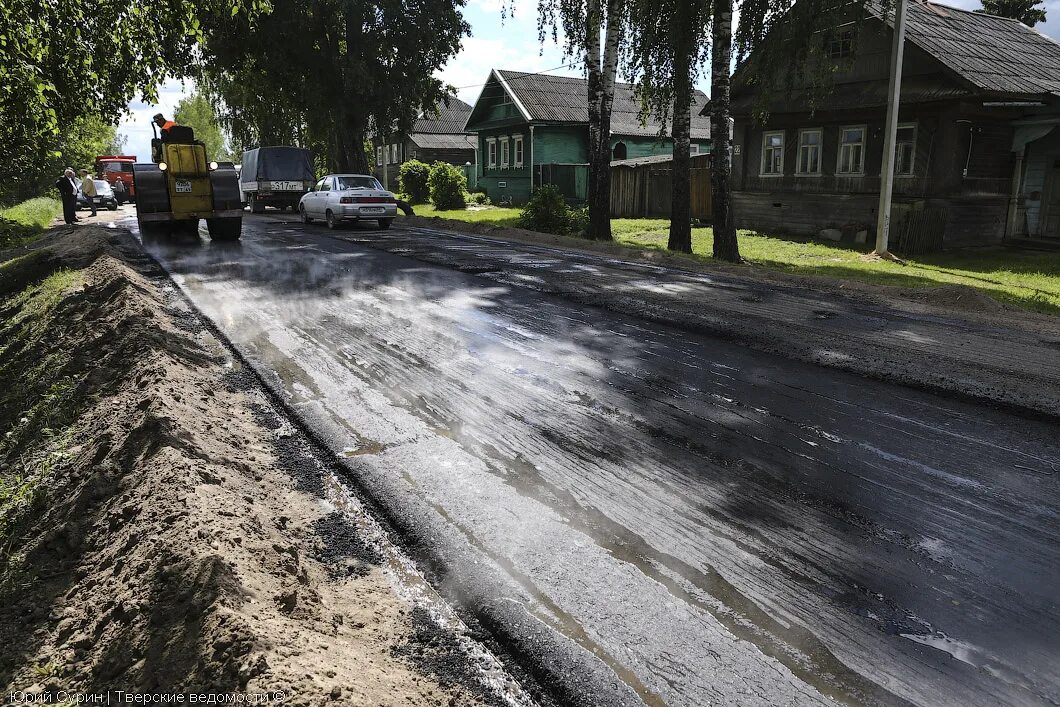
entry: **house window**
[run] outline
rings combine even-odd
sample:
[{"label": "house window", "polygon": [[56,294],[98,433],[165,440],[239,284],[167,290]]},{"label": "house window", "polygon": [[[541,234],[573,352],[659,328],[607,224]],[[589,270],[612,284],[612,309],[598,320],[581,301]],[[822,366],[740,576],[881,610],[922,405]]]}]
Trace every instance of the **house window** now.
[{"label": "house window", "polygon": [[385,162],[381,163],[385,165],[390,163],[390,144],[384,146],[384,161]]},{"label": "house window", "polygon": [[509,148],[510,150],[510,143],[508,138],[503,138],[500,140],[501,150],[501,168],[507,168],[510,163],[509,159],[510,155]]},{"label": "house window", "polygon": [[783,174],[784,131],[776,131],[763,133],[763,142],[761,168],[761,175],[766,176],[779,176]]},{"label": "house window", "polygon": [[852,55],[853,51],[854,35],[853,29],[844,29],[835,33],[829,41],[828,50],[829,56],[834,59],[846,58]]},{"label": "house window", "polygon": [[377,146],[376,151],[376,164],[380,167],[384,166],[384,157],[383,153],[384,151],[382,146]]},{"label": "house window", "polygon": [[860,175],[864,173],[864,162],[866,127],[862,126],[853,126],[840,128],[839,150],[836,174],[841,175]]},{"label": "house window", "polygon": [[626,144],[623,142],[617,142],[613,148],[612,157],[615,160],[626,160],[628,153]]},{"label": "house window", "polygon": [[700,146],[695,143],[691,143],[689,150],[690,155],[698,155],[700,152]]},{"label": "house window", "polygon": [[523,166],[524,161],[523,142],[523,138],[521,135],[513,137],[514,166],[518,168]]},{"label": "house window", "polygon": [[916,124],[904,124],[897,127],[896,141],[895,174],[899,176],[914,176],[915,167]]},{"label": "house window", "polygon": [[805,176],[821,174],[821,153],[822,129],[804,129],[799,131],[799,149],[796,174]]},{"label": "house window", "polygon": [[392,144],[392,163],[396,164],[400,162],[400,152],[398,144]]},{"label": "house window", "polygon": [[487,149],[488,159],[487,164],[489,168],[496,168],[497,164],[497,146],[496,139],[487,139]]}]

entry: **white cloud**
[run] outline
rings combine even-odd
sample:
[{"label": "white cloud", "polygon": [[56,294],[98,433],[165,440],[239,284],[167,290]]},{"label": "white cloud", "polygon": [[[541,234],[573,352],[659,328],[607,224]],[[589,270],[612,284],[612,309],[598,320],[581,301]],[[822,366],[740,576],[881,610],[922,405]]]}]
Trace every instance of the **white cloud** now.
[{"label": "white cloud", "polygon": [[169,80],[162,85],[158,92],[158,103],[152,104],[136,101],[130,103],[127,115],[123,117],[118,126],[118,132],[126,135],[128,140],[125,150],[126,154],[136,155],[140,161],[150,161],[150,141],[153,136],[151,125],[151,117],[159,111],[171,118],[177,104],[183,98],[194,92],[194,82],[190,80],[183,82],[176,80]]}]

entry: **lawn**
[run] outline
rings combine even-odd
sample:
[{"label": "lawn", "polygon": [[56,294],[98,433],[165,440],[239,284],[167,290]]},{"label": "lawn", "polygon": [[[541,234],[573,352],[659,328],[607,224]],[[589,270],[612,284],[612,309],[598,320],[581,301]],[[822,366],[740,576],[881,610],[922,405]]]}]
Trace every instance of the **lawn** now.
[{"label": "lawn", "polygon": [[62,211],[62,204],[54,199],[41,197],[22,202],[10,208],[0,210],[0,248],[16,246],[31,239],[51,225],[53,221]]},{"label": "lawn", "polygon": [[482,207],[476,209],[439,211],[431,204],[418,204],[413,207],[417,216],[440,217],[478,223],[489,223],[501,226],[516,226],[521,209],[494,206]]},{"label": "lawn", "polygon": [[[922,256],[906,260],[904,265],[887,261],[862,259],[871,246],[851,246],[800,239],[773,237],[749,231],[739,231],[740,251],[745,260],[759,266],[800,275],[819,276],[906,287],[926,287],[957,283],[974,288],[996,299],[1040,312],[1060,315],[1060,252],[1025,251],[999,247],[968,249]],[[665,249],[669,222],[665,219],[612,219],[612,230],[616,241],[630,246]],[[417,214],[501,225],[514,225],[520,210],[508,208],[490,208],[479,211],[436,211],[429,205],[415,207]],[[708,262],[712,259],[712,228],[693,228],[693,253]]]}]

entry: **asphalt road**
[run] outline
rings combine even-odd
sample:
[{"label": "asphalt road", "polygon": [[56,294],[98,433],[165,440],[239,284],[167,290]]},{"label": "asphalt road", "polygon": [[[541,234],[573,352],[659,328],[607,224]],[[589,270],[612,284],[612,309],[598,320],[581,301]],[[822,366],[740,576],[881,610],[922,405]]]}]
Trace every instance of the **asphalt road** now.
[{"label": "asphalt road", "polygon": [[468,273],[424,263],[354,242],[374,236],[367,225],[333,233],[271,214],[246,218],[241,244],[147,244],[185,292],[334,451],[374,501],[438,564],[442,592],[509,621],[522,653],[569,686],[586,674],[574,659],[597,669],[574,694],[594,702],[687,705],[853,703],[955,705],[1060,703],[1060,537],[1057,488],[1060,453],[1055,426],[774,356],[535,292],[498,272]]}]

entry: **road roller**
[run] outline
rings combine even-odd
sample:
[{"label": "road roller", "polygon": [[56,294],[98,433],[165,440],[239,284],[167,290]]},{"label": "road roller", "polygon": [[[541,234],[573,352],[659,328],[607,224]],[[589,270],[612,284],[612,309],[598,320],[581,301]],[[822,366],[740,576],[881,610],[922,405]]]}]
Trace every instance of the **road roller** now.
[{"label": "road roller", "polygon": [[240,239],[243,212],[239,189],[238,173],[230,162],[209,161],[204,144],[195,139],[193,129],[187,126],[174,125],[152,139],[152,163],[136,163],[133,168],[137,198],[136,203],[137,217],[141,235],[145,238],[156,238],[181,234],[188,235],[197,233],[200,220],[205,218],[211,240],[232,241]]}]

